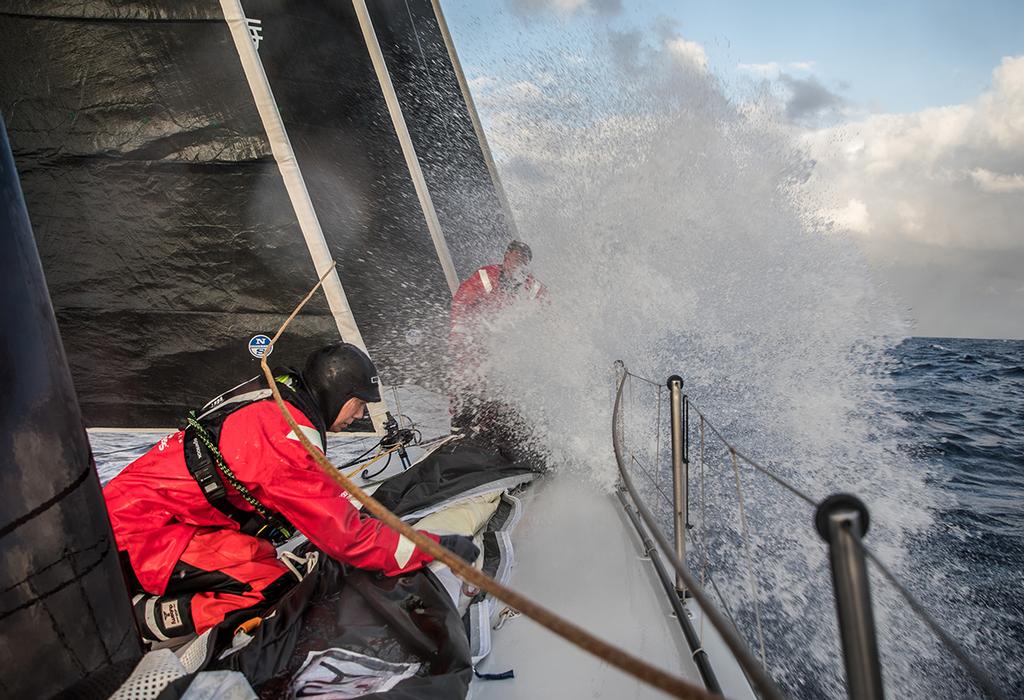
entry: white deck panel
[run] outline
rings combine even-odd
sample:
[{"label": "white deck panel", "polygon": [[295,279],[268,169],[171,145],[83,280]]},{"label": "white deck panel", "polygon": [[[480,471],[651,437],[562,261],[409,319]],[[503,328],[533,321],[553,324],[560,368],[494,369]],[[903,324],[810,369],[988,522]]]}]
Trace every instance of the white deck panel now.
[{"label": "white deck panel", "polygon": [[[699,673],[650,563],[642,559],[638,538],[615,497],[571,474],[553,474],[534,483],[523,496],[525,513],[512,536],[516,561],[511,586],[595,634],[656,665],[703,687]],[[478,671],[496,673],[514,669],[515,679],[499,681],[474,680],[469,697],[478,700],[553,698],[661,698],[667,696],[571,645],[525,617],[517,617],[494,632],[492,654],[478,665]]]}]

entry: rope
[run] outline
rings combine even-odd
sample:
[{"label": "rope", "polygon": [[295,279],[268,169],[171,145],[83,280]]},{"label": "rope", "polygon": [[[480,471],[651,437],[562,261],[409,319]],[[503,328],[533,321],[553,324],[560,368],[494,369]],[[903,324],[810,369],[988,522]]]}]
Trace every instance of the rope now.
[{"label": "rope", "polygon": [[673,545],[664,534],[644,502],[640,499],[623,459],[621,437],[617,429],[619,421],[623,390],[626,378],[625,373],[618,385],[613,410],[612,422],[613,432],[612,437],[613,447],[622,482],[629,492],[638,512],[661,549],[665,560],[670,563],[720,635],[755,688],[768,700],[782,700],[781,691],[750,652],[739,636],[732,630],[704,591],[690,573],[686,565],[677,556]]},{"label": "rope", "polygon": [[737,460],[735,451],[730,451],[732,468],[734,473],[739,509],[742,536],[746,559],[748,578],[750,583],[755,613],[762,664],[767,666],[763,630],[760,611],[759,596],[759,591],[753,567],[753,562],[749,542],[749,534],[745,514],[745,505],[739,470],[737,464]]},{"label": "rope", "polygon": [[921,619],[930,630],[946,648],[965,668],[972,677],[974,681],[992,697],[1001,700],[1007,697],[996,685],[987,671],[971,659],[958,643],[948,634],[907,588],[898,581],[895,576],[871,550],[867,548],[858,537],[850,538],[861,550],[864,556],[870,560],[884,577],[900,594],[909,606]]},{"label": "rope", "polygon": [[356,457],[341,465],[340,469],[345,469],[351,466],[362,463],[367,455],[382,444],[384,438],[381,438],[373,445]]},{"label": "rope", "polygon": [[[580,627],[524,596],[497,582],[433,540],[405,523],[334,467],[299,428],[284,403],[264,355],[260,364],[279,409],[309,454],[329,477],[362,504],[367,511],[383,523],[411,541],[417,548],[445,564],[462,580],[490,594],[571,643],[633,676],[676,697],[708,699],[716,697],[704,689],[657,668],[645,661],[596,637]],[[272,347],[292,320],[321,285],[322,277],[276,333],[271,342]]]},{"label": "rope", "polygon": [[397,446],[386,450],[382,451],[367,461],[361,463],[353,470],[347,474],[345,474],[346,478],[352,478],[361,471],[368,470],[370,466],[384,457],[389,455],[399,450],[401,448]]}]

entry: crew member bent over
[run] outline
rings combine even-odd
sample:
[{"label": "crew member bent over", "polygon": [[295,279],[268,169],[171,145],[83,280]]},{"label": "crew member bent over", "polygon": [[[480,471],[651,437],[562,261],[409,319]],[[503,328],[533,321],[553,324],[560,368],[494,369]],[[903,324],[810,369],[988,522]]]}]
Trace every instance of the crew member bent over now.
[{"label": "crew member bent over", "polygon": [[[188,427],[161,440],[149,452],[130,464],[103,489],[117,545],[135,590],[135,612],[145,638],[156,641],[202,632],[232,616],[244,621],[269,605],[295,583],[295,576],[278,560],[275,545],[299,530],[322,552],[344,563],[393,576],[418,569],[433,559],[405,538],[373,518],[360,515],[337,484],[320,469],[281,414],[262,378],[257,377],[211,401],[197,415],[190,416]],[[291,416],[313,443],[323,449],[327,431],[340,432],[364,414],[366,403],[380,401],[377,371],[367,355],[353,345],[338,343],[311,353],[301,374],[287,369],[275,377]],[[475,560],[479,552],[468,537],[426,534],[468,560]]]}]

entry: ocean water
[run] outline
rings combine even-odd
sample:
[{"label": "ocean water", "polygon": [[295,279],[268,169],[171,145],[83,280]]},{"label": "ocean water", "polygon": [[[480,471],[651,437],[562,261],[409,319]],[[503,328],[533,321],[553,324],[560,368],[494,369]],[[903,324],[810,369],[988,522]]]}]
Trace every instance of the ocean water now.
[{"label": "ocean water", "polygon": [[[819,466],[785,443],[758,441],[757,415],[729,416],[728,402],[715,401],[715,389],[687,381],[686,392],[734,447],[761,462],[817,501],[838,490],[856,494],[868,505],[872,525],[864,540],[975,660],[987,669],[1009,697],[1024,697],[1024,621],[1024,341],[910,338],[891,346],[868,376],[875,386],[858,412],[871,428],[858,436],[871,460],[882,459],[917,481],[917,494],[904,495],[911,521],[879,495],[888,490],[887,471],[855,460]],[[688,563],[720,610],[731,616],[752,650],[760,655],[762,638],[766,667],[788,694],[799,698],[842,697],[846,694],[826,549],[812,527],[813,509],[740,461],[734,472],[729,454],[693,410],[690,428],[690,522]],[[872,569],[872,591],[886,689],[897,697],[980,697],[978,689],[885,580]],[[667,392],[633,377],[625,382],[623,415],[627,460],[635,482],[669,534],[672,524]],[[744,535],[739,517],[738,491],[742,489],[748,532]],[[750,576],[757,582],[756,605]]]},{"label": "ocean water", "polygon": [[[896,411],[904,421],[898,448],[910,458],[910,464],[930,473],[932,485],[950,497],[935,513],[933,525],[925,531],[911,553],[915,574],[910,582],[949,627],[960,634],[965,647],[985,662],[1009,697],[1024,697],[1024,426],[1024,341],[933,338],[909,338],[891,351],[888,365]],[[927,586],[928,581],[942,581],[942,586]]]}]

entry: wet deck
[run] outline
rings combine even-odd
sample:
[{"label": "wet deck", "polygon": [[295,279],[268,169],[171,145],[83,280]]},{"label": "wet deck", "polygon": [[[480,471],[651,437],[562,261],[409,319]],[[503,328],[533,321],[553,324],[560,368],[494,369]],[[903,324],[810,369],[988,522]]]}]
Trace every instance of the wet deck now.
[{"label": "wet deck", "polygon": [[[652,566],[643,560],[634,531],[614,497],[573,475],[553,475],[532,486],[524,496],[525,515],[512,536],[517,560],[510,585],[586,629],[652,663],[701,685],[700,677],[678,625],[661,590]],[[478,665],[479,672],[499,673],[513,668],[516,678],[502,681],[474,681],[469,697],[478,700],[538,698],[661,698],[665,695],[567,643],[524,617],[517,617],[494,633],[492,654]]]}]

